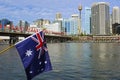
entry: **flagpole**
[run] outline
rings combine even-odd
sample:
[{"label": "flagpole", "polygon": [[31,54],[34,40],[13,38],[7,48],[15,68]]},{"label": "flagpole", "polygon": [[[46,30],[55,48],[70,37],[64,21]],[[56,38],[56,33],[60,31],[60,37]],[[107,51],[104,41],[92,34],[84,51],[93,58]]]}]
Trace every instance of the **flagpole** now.
[{"label": "flagpole", "polygon": [[9,46],[1,51],[0,50],[0,54],[4,53],[5,52],[15,46],[16,45],[11,45]]}]

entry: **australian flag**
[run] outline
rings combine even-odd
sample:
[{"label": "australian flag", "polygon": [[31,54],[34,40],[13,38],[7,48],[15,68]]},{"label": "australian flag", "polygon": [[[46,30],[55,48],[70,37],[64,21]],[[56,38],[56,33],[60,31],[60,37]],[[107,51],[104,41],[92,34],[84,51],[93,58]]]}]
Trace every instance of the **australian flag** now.
[{"label": "australian flag", "polygon": [[41,32],[34,34],[30,36],[24,40],[15,44],[15,48],[16,47],[21,58],[22,62],[24,66],[27,77],[27,80],[30,80],[37,75],[43,72],[49,71],[53,69],[52,68],[49,56],[47,47],[45,38],[44,37],[44,33],[42,30]]}]

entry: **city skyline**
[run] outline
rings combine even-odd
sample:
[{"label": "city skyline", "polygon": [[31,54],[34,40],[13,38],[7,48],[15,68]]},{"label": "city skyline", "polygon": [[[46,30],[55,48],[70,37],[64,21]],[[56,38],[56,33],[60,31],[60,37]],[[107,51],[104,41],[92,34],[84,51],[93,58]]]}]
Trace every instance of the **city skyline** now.
[{"label": "city skyline", "polygon": [[85,1],[81,0],[70,0],[65,1],[61,0],[62,1],[55,0],[49,1],[51,0],[43,0],[45,1],[36,0],[32,1],[26,0],[22,1],[24,0],[18,1],[20,0],[1,0],[0,3],[0,10],[1,16],[0,14],[0,19],[5,18],[6,18],[13,21],[15,23],[19,21],[20,20],[24,20],[30,22],[30,23],[37,19],[43,18],[44,19],[54,20],[55,18],[56,13],[59,12],[61,13],[63,18],[69,18],[72,14],[79,13],[78,8],[79,5],[82,5],[83,6],[82,15],[83,19],[84,17],[84,8],[87,7],[91,7],[91,5],[95,2],[109,2],[110,4],[110,8],[112,11],[112,7],[115,6],[119,6],[120,8],[120,1],[118,0],[114,0],[114,3],[113,0],[88,0],[90,1],[83,0]]}]

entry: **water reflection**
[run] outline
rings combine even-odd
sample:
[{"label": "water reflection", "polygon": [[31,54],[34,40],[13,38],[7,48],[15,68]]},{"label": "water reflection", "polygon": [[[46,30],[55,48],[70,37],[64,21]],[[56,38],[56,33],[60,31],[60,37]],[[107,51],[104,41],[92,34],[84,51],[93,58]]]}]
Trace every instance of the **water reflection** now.
[{"label": "water reflection", "polygon": [[[41,74],[33,79],[36,80],[75,80],[119,80],[120,72],[120,53],[119,48],[120,50],[120,44],[116,43],[56,43],[52,44],[48,44],[48,48],[52,64],[53,68],[53,70],[49,72]],[[15,48],[13,48],[4,54],[1,54],[0,57],[0,76],[1,80],[9,80],[7,79],[14,80],[24,80],[26,79],[23,67],[19,57]],[[7,74],[7,78],[6,76]]]},{"label": "water reflection", "polygon": [[120,45],[118,45],[114,43],[108,43],[110,44],[106,43],[100,43],[102,44],[97,43],[95,44],[93,44],[91,49],[93,49],[92,52],[92,58],[91,58],[94,63],[93,62],[92,68],[93,66],[93,71],[92,71],[96,78],[100,80],[106,80],[115,79],[115,80],[119,79],[120,73],[119,68],[120,70],[120,64],[119,66],[120,61],[119,63],[120,57],[120,52],[118,47],[120,46]]}]

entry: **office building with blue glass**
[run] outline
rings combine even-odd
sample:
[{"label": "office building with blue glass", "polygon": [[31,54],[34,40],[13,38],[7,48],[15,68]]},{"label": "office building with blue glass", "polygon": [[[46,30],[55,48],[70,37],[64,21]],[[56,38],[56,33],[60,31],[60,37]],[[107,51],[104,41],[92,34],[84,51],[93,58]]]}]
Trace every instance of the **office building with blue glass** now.
[{"label": "office building with blue glass", "polygon": [[68,19],[63,19],[62,22],[62,27],[64,27],[66,34],[67,35],[77,35],[78,33],[78,16],[77,14],[75,18],[75,16],[71,16],[73,17]]},{"label": "office building with blue glass", "polygon": [[91,8],[87,7],[85,7],[85,22],[84,29],[86,33],[86,34],[90,34],[90,24],[91,12]]}]

